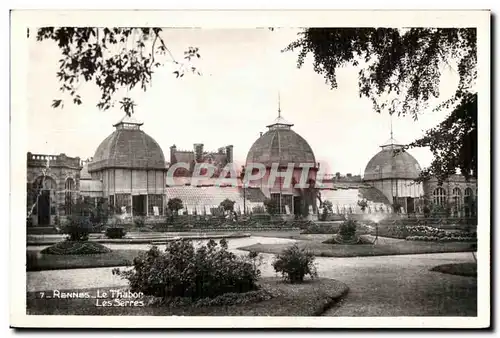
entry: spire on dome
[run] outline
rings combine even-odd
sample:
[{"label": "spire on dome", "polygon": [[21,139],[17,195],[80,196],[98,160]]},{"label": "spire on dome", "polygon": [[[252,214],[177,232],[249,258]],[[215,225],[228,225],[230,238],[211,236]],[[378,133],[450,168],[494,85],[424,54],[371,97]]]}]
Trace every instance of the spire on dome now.
[{"label": "spire on dome", "polygon": [[137,129],[138,131],[143,124],[143,122],[141,122],[136,119],[131,115],[126,114],[122,119],[113,125],[115,127],[118,129]]},{"label": "spire on dome", "polygon": [[281,112],[280,101],[280,92],[278,92],[278,118],[282,117],[281,116]]},{"label": "spire on dome", "polygon": [[393,131],[392,114],[390,114],[390,138],[380,146],[380,147],[384,149],[387,148],[399,148],[403,147],[403,144],[394,139]]},{"label": "spire on dome", "polygon": [[281,115],[281,113],[280,92],[278,92],[278,117],[270,124],[266,126],[272,130],[275,129],[290,129],[290,127],[294,125],[293,124],[284,119]]}]

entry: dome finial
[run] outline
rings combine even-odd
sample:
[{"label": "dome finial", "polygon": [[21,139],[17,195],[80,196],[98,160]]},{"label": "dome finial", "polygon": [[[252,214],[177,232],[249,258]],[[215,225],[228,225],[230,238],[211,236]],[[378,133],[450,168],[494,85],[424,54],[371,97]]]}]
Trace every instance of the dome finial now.
[{"label": "dome finial", "polygon": [[282,117],[281,116],[281,112],[280,101],[280,91],[278,91],[278,118]]},{"label": "dome finial", "polygon": [[392,113],[390,115],[390,138],[393,143],[394,138],[393,135],[393,128]]}]

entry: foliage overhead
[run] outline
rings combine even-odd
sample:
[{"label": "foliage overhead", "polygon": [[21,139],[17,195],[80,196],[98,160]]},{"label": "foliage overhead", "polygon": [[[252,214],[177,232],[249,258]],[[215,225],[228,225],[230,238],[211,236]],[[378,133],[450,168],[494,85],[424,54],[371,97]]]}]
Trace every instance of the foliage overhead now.
[{"label": "foliage overhead", "polygon": [[[475,28],[413,28],[407,29],[385,28],[308,28],[301,32],[298,39],[287,46],[283,51],[298,51],[298,68],[302,67],[308,54],[312,53],[314,70],[325,77],[326,81],[333,88],[337,88],[337,69],[351,64],[359,67],[359,96],[370,99],[376,112],[386,112],[400,116],[408,115],[416,119],[429,105],[432,100],[439,98],[442,102],[434,106],[434,110],[453,109],[451,115],[442,123],[428,132],[424,137],[409,144],[407,148],[429,146],[435,158],[430,167],[423,171],[423,176],[434,175],[443,180],[458,169],[467,177],[472,176],[477,177],[476,139],[477,135],[477,95],[474,87],[477,76],[477,41]],[[458,84],[452,96],[444,100],[440,96],[439,88],[442,73],[447,68],[458,74]]]},{"label": "foliage overhead", "polygon": [[[191,63],[192,59],[201,58],[197,47],[190,47],[184,53],[184,58],[182,62],[175,59],[161,35],[162,28],[137,28],[59,27],[44,27],[37,30],[36,41],[53,40],[61,51],[62,57],[59,61],[59,70],[56,75],[61,84],[60,91],[69,94],[74,104],[81,105],[83,100],[79,93],[79,89],[82,82],[91,82],[98,86],[101,93],[101,97],[97,104],[98,109],[106,110],[115,105],[114,95],[118,93],[120,89],[131,90],[138,86],[145,92],[151,83],[154,70],[168,62],[172,63],[178,67],[173,73],[179,78],[190,72],[200,74]],[[130,115],[134,112],[135,103],[128,94],[119,100],[120,108]],[[55,99],[52,104],[54,108],[63,106],[63,99]]]}]

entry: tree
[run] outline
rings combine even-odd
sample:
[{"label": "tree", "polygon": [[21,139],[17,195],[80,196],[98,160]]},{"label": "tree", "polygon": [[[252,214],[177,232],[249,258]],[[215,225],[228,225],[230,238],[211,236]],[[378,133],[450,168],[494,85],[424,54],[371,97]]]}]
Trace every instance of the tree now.
[{"label": "tree", "polygon": [[277,201],[273,199],[267,199],[264,201],[264,205],[266,209],[266,212],[271,215],[275,215],[278,214],[279,210],[279,207]]},{"label": "tree", "polygon": [[178,215],[178,211],[184,208],[182,200],[179,198],[172,198],[168,200],[167,205],[168,209],[172,211],[175,215]]},{"label": "tree", "polygon": [[[81,82],[93,82],[101,92],[101,97],[97,105],[98,109],[106,110],[115,105],[114,97],[122,89],[131,90],[138,86],[145,91],[151,83],[154,70],[168,62],[178,66],[174,73],[178,79],[189,72],[201,74],[191,63],[192,59],[201,58],[197,47],[190,47],[184,53],[184,58],[182,62],[178,61],[170,51],[161,35],[162,29],[158,28],[78,27],[44,27],[37,30],[37,41],[51,40],[57,43],[62,55],[57,76],[61,84],[60,91],[69,94],[74,104],[82,104],[83,100],[78,93]],[[135,104],[132,98],[127,94],[119,101],[121,108],[130,116],[134,111]],[[64,105],[63,99],[54,99],[52,105],[55,109]]]},{"label": "tree", "polygon": [[364,199],[360,200],[357,203],[360,208],[362,212],[366,212],[365,211],[368,205],[367,201]]},{"label": "tree", "polygon": [[323,209],[322,214],[322,219],[323,221],[327,220],[328,216],[328,215],[333,214],[333,205],[331,201],[325,200],[322,204]]},{"label": "tree", "polygon": [[400,116],[410,115],[415,119],[429,106],[430,99],[439,98],[439,85],[443,66],[455,70],[459,77],[458,85],[453,95],[434,107],[436,111],[447,109],[452,111],[441,124],[430,130],[421,138],[405,146],[403,150],[415,147],[429,147],[434,156],[431,166],[422,171],[421,180],[433,175],[441,182],[458,169],[466,178],[477,177],[477,94],[474,87],[477,74],[477,63],[476,28],[416,28],[406,29],[384,28],[309,28],[301,32],[299,38],[287,46],[283,51],[299,50],[297,67],[303,66],[307,54],[312,53],[314,70],[325,77],[326,81],[333,88],[337,88],[336,72],[337,68],[349,65],[359,66],[359,94],[370,99],[376,112],[386,112]]},{"label": "tree", "polygon": [[230,200],[226,198],[227,199],[223,200],[220,204],[220,208],[221,206],[225,212],[230,212],[230,213],[234,211],[234,209],[235,201]]}]

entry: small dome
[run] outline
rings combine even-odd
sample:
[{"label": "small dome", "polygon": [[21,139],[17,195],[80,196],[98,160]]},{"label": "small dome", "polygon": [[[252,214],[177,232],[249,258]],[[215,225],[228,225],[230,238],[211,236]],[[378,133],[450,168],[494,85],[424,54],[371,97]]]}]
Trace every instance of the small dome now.
[{"label": "small dome", "polygon": [[127,116],[114,125],[117,129],[103,141],[99,146],[96,151],[92,161],[88,166],[88,171],[91,172],[108,168],[147,169],[165,169],[165,159],[162,149],[154,139],[139,128],[143,124],[130,117]]},{"label": "small dome", "polygon": [[314,154],[311,148],[305,139],[290,128],[294,124],[287,123],[280,115],[272,124],[267,126],[270,129],[254,142],[249,151],[247,156],[246,163],[261,163],[269,167],[274,163],[279,163],[280,166],[286,166],[290,163],[300,164],[301,163],[316,163]]},{"label": "small dome", "polygon": [[382,146],[382,150],[374,156],[372,158],[367,165],[364,172],[364,180],[375,180],[396,178],[403,179],[415,179],[419,177],[421,171],[421,167],[416,159],[406,151],[402,149],[402,145],[396,142],[391,138],[386,144]]}]

